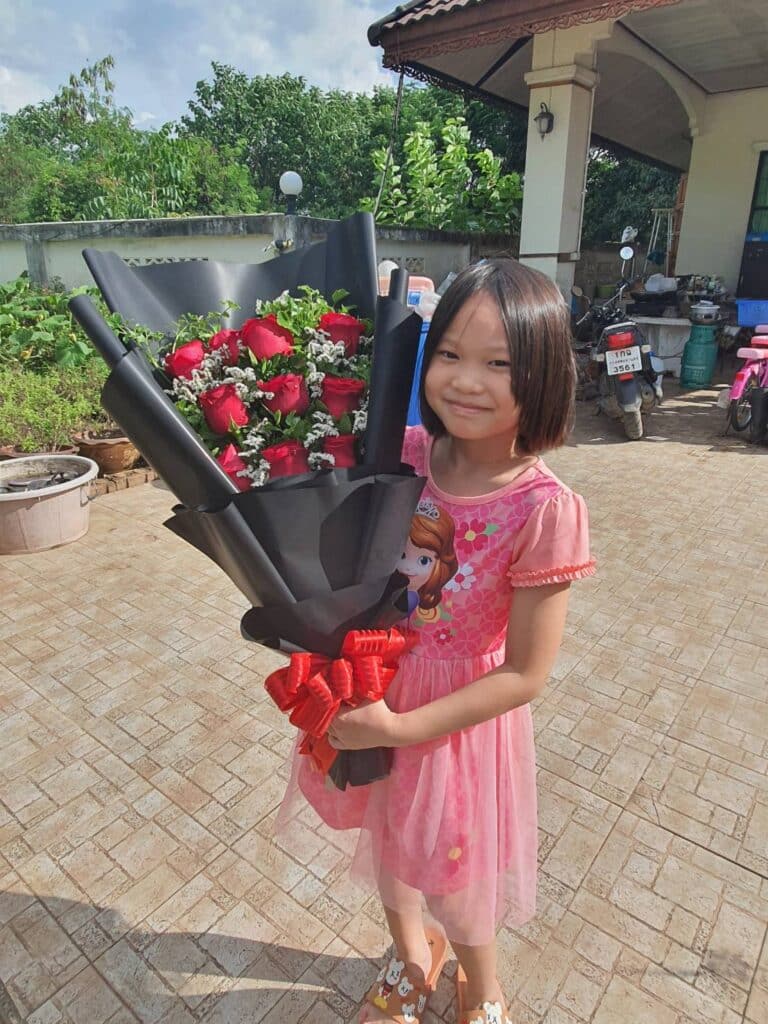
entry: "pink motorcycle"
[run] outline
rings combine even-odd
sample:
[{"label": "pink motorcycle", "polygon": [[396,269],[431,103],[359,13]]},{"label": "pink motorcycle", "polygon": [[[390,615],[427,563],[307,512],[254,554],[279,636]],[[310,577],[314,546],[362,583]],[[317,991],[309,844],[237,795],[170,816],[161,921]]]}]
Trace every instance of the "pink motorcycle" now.
[{"label": "pink motorcycle", "polygon": [[758,388],[768,389],[768,325],[759,325],[755,330],[755,334],[751,340],[749,347],[740,348],[736,354],[746,362],[738,371],[730,390],[729,423],[737,431],[742,432],[752,425],[752,394]]}]

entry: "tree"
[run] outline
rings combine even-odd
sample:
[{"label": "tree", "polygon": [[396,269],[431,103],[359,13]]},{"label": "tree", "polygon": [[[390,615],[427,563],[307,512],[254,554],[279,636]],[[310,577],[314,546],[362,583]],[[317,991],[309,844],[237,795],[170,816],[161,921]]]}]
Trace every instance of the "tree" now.
[{"label": "tree", "polygon": [[213,81],[199,81],[180,129],[183,135],[204,138],[219,151],[228,147],[240,148],[256,187],[271,189],[275,205],[279,199],[278,180],[283,171],[290,169],[300,173],[305,184],[300,203],[303,209],[316,216],[340,217],[354,209],[360,196],[370,187],[372,149],[381,142],[389,123],[370,96],[334,91],[326,93],[291,75],[249,77],[230,66],[213,63]]},{"label": "tree", "polygon": [[[472,150],[470,130],[462,117],[447,118],[436,142],[430,124],[418,123],[404,141],[405,157],[403,167],[391,161],[388,167],[385,150],[376,151],[375,159],[378,175],[387,174],[377,215],[379,222],[456,231],[495,231],[511,234],[519,222],[522,189],[519,174],[503,174],[500,159],[488,149]],[[374,209],[375,200],[369,196],[362,204],[365,209]]]},{"label": "tree", "polygon": [[603,149],[593,149],[590,155],[587,176],[582,246],[586,246],[618,241],[625,226],[630,225],[640,228],[640,240],[648,241],[652,220],[652,209],[657,208],[671,208],[674,204],[680,176],[676,172],[664,170],[630,158],[619,159]]}]

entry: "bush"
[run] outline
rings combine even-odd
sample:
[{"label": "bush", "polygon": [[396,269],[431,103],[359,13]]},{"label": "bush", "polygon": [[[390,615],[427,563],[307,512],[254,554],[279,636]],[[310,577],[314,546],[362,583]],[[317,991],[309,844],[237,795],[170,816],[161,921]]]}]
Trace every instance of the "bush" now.
[{"label": "bush", "polygon": [[95,288],[80,288],[68,293],[63,287],[43,288],[32,284],[25,273],[16,279],[0,285],[0,368],[17,366],[26,370],[43,372],[52,366],[72,367],[85,364],[97,357],[95,350],[80,326],[73,318],[68,307],[68,301],[74,295],[86,292],[93,295],[104,316],[109,314]]},{"label": "bush", "polygon": [[13,445],[26,452],[50,450],[69,445],[73,434],[104,422],[105,414],[100,403],[100,391],[108,372],[106,366],[98,359],[84,366],[67,368],[53,368],[44,374],[16,368],[0,368],[0,445]]}]

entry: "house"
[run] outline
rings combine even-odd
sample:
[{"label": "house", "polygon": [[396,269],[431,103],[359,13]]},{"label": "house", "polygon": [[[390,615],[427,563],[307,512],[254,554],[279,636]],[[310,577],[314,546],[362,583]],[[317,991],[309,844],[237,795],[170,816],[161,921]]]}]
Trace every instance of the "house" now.
[{"label": "house", "polygon": [[677,245],[676,273],[720,275],[729,289],[749,298],[768,298],[768,2],[761,0],[411,0],[369,28],[369,41],[383,49],[384,66],[468,95],[530,112],[520,253],[522,260],[554,277],[565,291],[570,288],[579,256],[586,168],[590,143],[608,142],[612,147],[687,173],[687,191]]}]

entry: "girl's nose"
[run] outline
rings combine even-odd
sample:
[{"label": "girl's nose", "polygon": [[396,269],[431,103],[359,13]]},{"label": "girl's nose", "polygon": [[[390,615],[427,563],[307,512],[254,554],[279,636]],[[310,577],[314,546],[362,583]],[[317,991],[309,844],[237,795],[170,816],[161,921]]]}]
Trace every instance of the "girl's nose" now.
[{"label": "girl's nose", "polygon": [[467,368],[463,368],[455,373],[452,380],[452,385],[455,390],[470,393],[477,392],[482,390],[482,385],[478,374]]}]

